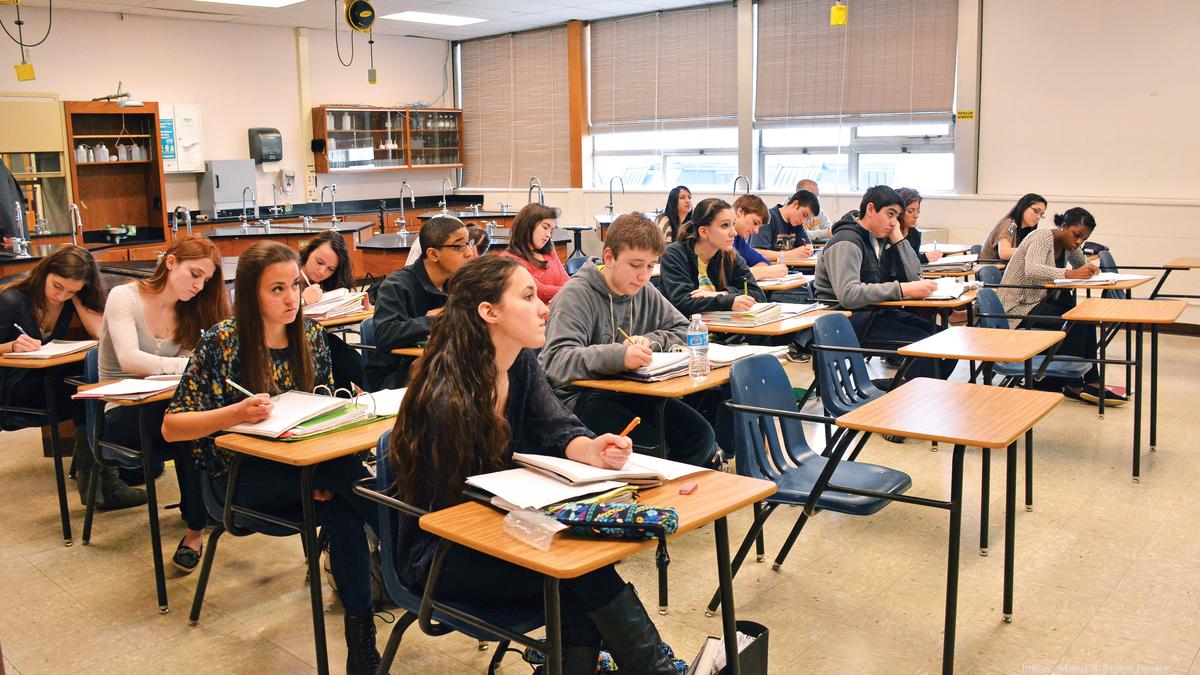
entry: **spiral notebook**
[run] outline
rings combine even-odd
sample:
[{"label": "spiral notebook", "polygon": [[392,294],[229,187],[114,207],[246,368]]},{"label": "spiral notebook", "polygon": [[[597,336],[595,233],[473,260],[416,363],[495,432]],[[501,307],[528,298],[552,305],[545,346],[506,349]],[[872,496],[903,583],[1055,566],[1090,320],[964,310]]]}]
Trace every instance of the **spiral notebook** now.
[{"label": "spiral notebook", "polygon": [[279,438],[302,423],[340,408],[344,408],[349,403],[347,399],[292,390],[271,398],[274,406],[269,417],[261,422],[252,424],[244,423],[230,427],[227,431],[275,438]]}]

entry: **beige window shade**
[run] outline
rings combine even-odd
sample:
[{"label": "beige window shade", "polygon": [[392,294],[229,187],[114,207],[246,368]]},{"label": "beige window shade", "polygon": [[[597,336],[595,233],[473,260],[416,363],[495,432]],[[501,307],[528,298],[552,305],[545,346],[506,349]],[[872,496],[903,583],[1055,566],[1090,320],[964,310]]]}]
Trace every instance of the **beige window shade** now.
[{"label": "beige window shade", "polygon": [[590,27],[590,114],[592,127],[653,128],[694,126],[718,123],[728,124],[736,121],[736,9],[731,3],[593,22]]},{"label": "beige window shade", "polygon": [[756,121],[761,126],[775,122],[831,119],[866,120],[899,115],[917,119],[946,118],[952,109],[955,81],[957,22],[957,0],[848,0],[848,21],[845,27],[829,27],[830,0],[761,0],[758,4],[757,40]]},{"label": "beige window shade", "polygon": [[464,125],[464,184],[476,187],[524,187],[531,177],[537,176],[545,187],[568,187],[570,173],[566,28],[560,27],[463,42],[460,50]]}]

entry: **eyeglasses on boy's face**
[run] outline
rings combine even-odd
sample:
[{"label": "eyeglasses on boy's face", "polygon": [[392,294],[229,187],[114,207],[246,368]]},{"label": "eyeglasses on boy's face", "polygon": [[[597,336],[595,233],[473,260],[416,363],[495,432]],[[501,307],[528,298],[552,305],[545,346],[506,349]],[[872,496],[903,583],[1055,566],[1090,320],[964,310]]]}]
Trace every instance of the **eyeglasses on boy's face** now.
[{"label": "eyeglasses on boy's face", "polygon": [[474,248],[477,244],[476,240],[471,239],[466,242],[450,244],[452,243],[445,244],[435,247],[440,249],[447,248],[454,248],[459,254],[470,248]]}]

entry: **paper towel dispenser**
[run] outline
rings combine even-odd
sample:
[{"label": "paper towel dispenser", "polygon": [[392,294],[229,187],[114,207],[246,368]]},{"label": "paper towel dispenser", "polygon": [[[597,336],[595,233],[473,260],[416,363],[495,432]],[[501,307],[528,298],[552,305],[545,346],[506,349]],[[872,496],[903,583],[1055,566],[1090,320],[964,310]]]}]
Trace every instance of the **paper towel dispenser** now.
[{"label": "paper towel dispenser", "polygon": [[278,129],[272,128],[250,128],[248,132],[250,157],[258,164],[265,162],[274,162],[282,160],[282,137]]}]

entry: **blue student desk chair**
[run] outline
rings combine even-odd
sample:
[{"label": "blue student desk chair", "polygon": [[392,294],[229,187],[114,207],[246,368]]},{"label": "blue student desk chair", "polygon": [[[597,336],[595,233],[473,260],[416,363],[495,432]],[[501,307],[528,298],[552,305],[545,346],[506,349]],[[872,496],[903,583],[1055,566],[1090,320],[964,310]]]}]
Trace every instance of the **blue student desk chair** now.
[{"label": "blue student desk chair", "polygon": [[[887,467],[841,459],[855,432],[842,432],[847,434],[828,457],[819,455],[808,446],[802,426],[802,420],[830,425],[833,419],[799,413],[787,375],[776,358],[769,355],[759,355],[735,362],[730,371],[731,399],[730,408],[736,411],[734,424],[737,474],[774,482],[779,490],[765,500],[765,507],[755,503],[755,518],[732,562],[732,572],[735,576],[751,545],[759,536],[766,521],[779,506],[803,506],[802,510],[773,564],[773,570],[778,571],[809,517],[821,510],[863,516],[877,513],[892,500],[891,496],[904,494],[911,486],[911,476]],[[719,595],[715,593],[706,610],[711,614],[719,607]],[[783,437],[776,430],[776,420]]]},{"label": "blue student desk chair", "polygon": [[371,391],[367,367],[369,356],[374,349],[375,344],[374,339],[374,321],[372,316],[363,320],[360,325],[360,340],[359,345],[364,381],[364,389]]},{"label": "blue student desk chair", "polygon": [[586,256],[577,256],[568,259],[565,265],[565,270],[570,276],[574,276],[584,265],[588,261],[594,259]]},{"label": "blue student desk chair", "polygon": [[454,616],[433,607],[433,588],[410,588],[399,578],[395,536],[401,516],[418,518],[427,512],[390,496],[393,492],[388,453],[392,431],[388,429],[378,441],[376,453],[376,477],[363,479],[355,487],[355,492],[378,504],[381,569],[384,589],[388,596],[405,613],[397,619],[389,636],[378,673],[388,673],[403,636],[411,624],[418,621],[422,632],[432,636],[440,636],[457,631],[482,642],[499,642],[486,672],[494,674],[502,660],[514,640],[527,645],[534,643],[523,635],[541,627],[544,623],[543,607],[540,602],[522,606],[472,605],[461,603],[445,603]]},{"label": "blue student desk chair", "polygon": [[818,317],[813,327],[814,364],[823,405],[828,414],[835,417],[843,415],[884,394],[872,381],[866,365],[864,354],[896,354],[892,351],[861,348],[858,338],[847,317],[841,314],[830,314]]},{"label": "blue student desk chair", "polygon": [[977,280],[985,284],[998,284],[1002,283],[1003,273],[996,265],[983,265],[978,271],[976,275]]}]

